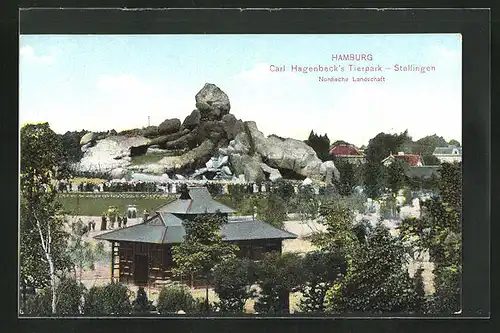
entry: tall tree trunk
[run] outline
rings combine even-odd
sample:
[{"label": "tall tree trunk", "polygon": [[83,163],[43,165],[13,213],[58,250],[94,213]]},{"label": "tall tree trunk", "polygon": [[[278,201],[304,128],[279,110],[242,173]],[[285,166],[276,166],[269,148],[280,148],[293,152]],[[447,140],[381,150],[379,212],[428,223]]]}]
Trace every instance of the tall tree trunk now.
[{"label": "tall tree trunk", "polygon": [[207,315],[209,312],[209,294],[208,279],[206,279],[206,296],[205,303]]},{"label": "tall tree trunk", "polygon": [[50,254],[47,254],[47,259],[49,263],[50,279],[51,288],[52,300],[51,305],[52,313],[55,314],[56,312],[56,290],[55,271],[54,266],[52,258]]},{"label": "tall tree trunk", "polygon": [[49,265],[49,271],[51,290],[52,299],[51,306],[52,313],[55,314],[56,312],[56,282],[55,269],[53,259],[51,253],[51,236],[50,221],[48,221],[47,226],[47,240],[43,235],[41,224],[39,220],[36,216],[36,214],[34,214],[37,226],[38,231],[40,236],[42,248],[43,248],[45,256]]}]

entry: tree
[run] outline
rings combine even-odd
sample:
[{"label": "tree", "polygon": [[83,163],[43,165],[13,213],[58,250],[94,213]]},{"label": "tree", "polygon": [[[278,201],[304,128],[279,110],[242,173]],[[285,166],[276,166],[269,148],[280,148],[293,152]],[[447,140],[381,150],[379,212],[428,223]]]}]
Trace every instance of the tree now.
[{"label": "tree", "polygon": [[353,189],[356,185],[356,177],[354,167],[351,163],[342,160],[338,160],[335,164],[340,173],[340,177],[337,183],[337,187],[340,194],[346,196],[352,193]]},{"label": "tree", "polygon": [[314,133],[314,131],[311,131],[308,140],[305,141],[306,144],[313,148],[317,155],[319,159],[323,161],[327,161],[330,158],[329,153],[330,145],[330,141],[326,133],[323,137],[323,135],[320,136]]},{"label": "tree", "polygon": [[459,146],[461,146],[460,142],[454,139],[453,139],[451,140],[450,140],[448,144],[451,146],[461,147]]},{"label": "tree", "polygon": [[261,289],[259,297],[254,306],[255,311],[261,313],[289,313],[289,294],[304,283],[305,276],[301,258],[297,253],[287,253],[281,254],[276,252],[266,253],[263,261],[259,263],[256,269],[257,275],[257,282]]},{"label": "tree", "polygon": [[406,182],[405,168],[407,168],[408,164],[400,160],[396,159],[387,167],[387,183],[388,187],[392,192],[395,197],[399,190],[403,188]]},{"label": "tree", "polygon": [[220,300],[218,304],[219,309],[223,312],[240,313],[244,312],[244,307],[246,300],[255,296],[255,290],[250,286],[256,281],[255,270],[255,263],[248,259],[232,258],[221,263],[215,267],[213,274],[214,290],[218,295]]},{"label": "tree", "polygon": [[75,269],[75,275],[78,268],[79,272],[79,280],[81,283],[83,268],[88,268],[94,271],[95,264],[100,258],[104,257],[106,253],[102,242],[98,242],[95,246],[92,242],[85,240],[84,236],[88,233],[88,227],[80,219],[71,224],[71,234],[69,238],[68,251]]},{"label": "tree", "polygon": [[55,182],[59,164],[63,158],[60,141],[57,136],[50,128],[48,122],[39,124],[27,124],[21,128],[21,164],[20,175],[21,179],[20,252],[21,277],[27,285],[44,286],[50,283],[51,295],[51,307],[52,313],[56,313],[56,292],[59,273],[69,268],[71,264],[65,250],[67,246],[67,234],[64,230],[64,220],[62,215],[61,206],[56,199]]},{"label": "tree", "polygon": [[364,171],[364,179],[363,181],[366,194],[369,198],[374,199],[378,198],[382,193],[385,187],[385,171],[384,167],[379,163],[369,161],[363,165]]},{"label": "tree", "polygon": [[273,193],[269,193],[258,201],[260,203],[257,207],[257,218],[261,219],[277,228],[283,228],[284,223],[283,222],[287,220],[287,208],[284,200],[277,195]]},{"label": "tree", "polygon": [[326,296],[326,311],[334,313],[415,313],[419,299],[414,286],[414,282],[409,275],[407,268],[408,251],[400,240],[391,236],[388,230],[379,223],[367,238],[365,242],[358,242],[358,246],[353,248],[353,252],[348,261],[347,273],[328,292]]},{"label": "tree", "polygon": [[408,135],[407,131],[400,134],[390,134],[382,133],[376,134],[378,135],[371,139],[370,138],[368,146],[365,152],[367,161],[372,162],[378,163],[388,156],[392,153],[397,153],[400,149],[403,144],[408,140]]},{"label": "tree", "polygon": [[208,296],[208,286],[211,280],[213,270],[216,265],[226,260],[234,257],[238,247],[223,241],[220,231],[222,226],[227,223],[227,219],[220,213],[210,214],[206,213],[197,216],[192,219],[186,219],[183,223],[185,231],[184,241],[178,245],[172,247],[173,260],[176,266],[174,273],[178,275],[185,275],[204,279],[206,283],[206,300],[207,312],[209,307]]},{"label": "tree", "polygon": [[311,313],[319,313],[324,312],[325,306],[325,297],[327,292],[333,285],[338,278],[345,274],[346,268],[346,263],[340,254],[322,251],[314,251],[306,254],[303,260],[303,268],[306,276],[303,283],[299,288],[303,295],[303,300],[299,305],[300,311]]},{"label": "tree", "polygon": [[442,137],[435,134],[429,136],[427,136],[420,139],[416,141],[416,144],[413,151],[414,154],[427,155],[432,155],[436,147],[439,147],[448,146],[448,144],[446,140]]},{"label": "tree", "polygon": [[319,202],[317,197],[315,193],[315,189],[310,185],[304,185],[299,188],[298,193],[296,197],[296,206],[302,222],[315,219],[317,217],[319,208]]},{"label": "tree", "polygon": [[320,214],[323,218],[322,223],[326,228],[326,232],[317,234],[314,239],[313,244],[320,248],[321,250],[333,253],[338,253],[348,260],[352,258],[348,257],[355,252],[354,249],[358,246],[358,242],[356,240],[356,236],[352,231],[353,224],[355,213],[353,209],[343,200],[333,200],[333,201],[323,204],[320,209]]},{"label": "tree", "polygon": [[428,251],[430,259],[434,264],[434,283],[436,291],[431,300],[431,312],[438,314],[450,314],[460,310],[461,268],[461,222],[462,186],[461,163],[443,163],[438,181],[438,190],[439,195],[421,203],[421,218],[409,218],[404,220],[399,228],[403,239],[414,239],[415,245],[422,251]]}]

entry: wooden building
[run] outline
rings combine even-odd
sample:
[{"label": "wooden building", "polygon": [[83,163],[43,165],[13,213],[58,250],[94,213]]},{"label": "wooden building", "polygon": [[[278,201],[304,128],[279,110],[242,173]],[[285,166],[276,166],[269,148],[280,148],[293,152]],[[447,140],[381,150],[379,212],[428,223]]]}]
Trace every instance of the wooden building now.
[{"label": "wooden building", "polygon": [[[159,207],[146,221],[136,225],[111,231],[97,236],[96,239],[110,241],[112,245],[111,274],[113,279],[119,279],[119,281],[139,285],[148,284],[158,280],[167,280],[172,278],[171,270],[174,266],[172,258],[172,246],[180,243],[184,240],[185,232],[182,222],[186,219],[192,219],[201,214],[221,212],[229,221],[221,228],[221,234],[224,240],[239,246],[240,250],[237,256],[258,260],[262,258],[265,253],[273,251],[281,252],[283,240],[297,238],[294,234],[278,229],[262,221],[256,220],[252,217],[243,217],[231,216],[235,211],[213,199],[206,187],[189,187],[181,193],[177,200]],[[186,277],[187,281],[191,277]]]}]

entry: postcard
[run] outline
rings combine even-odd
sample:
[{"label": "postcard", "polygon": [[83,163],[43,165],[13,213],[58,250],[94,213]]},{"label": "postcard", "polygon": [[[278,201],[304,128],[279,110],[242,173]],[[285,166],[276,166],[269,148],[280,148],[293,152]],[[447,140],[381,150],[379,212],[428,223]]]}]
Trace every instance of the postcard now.
[{"label": "postcard", "polygon": [[20,132],[19,317],[212,317],[388,315],[395,316],[453,316],[462,310],[462,35],[458,33],[428,34],[259,34],[21,35],[19,46],[20,78]]}]

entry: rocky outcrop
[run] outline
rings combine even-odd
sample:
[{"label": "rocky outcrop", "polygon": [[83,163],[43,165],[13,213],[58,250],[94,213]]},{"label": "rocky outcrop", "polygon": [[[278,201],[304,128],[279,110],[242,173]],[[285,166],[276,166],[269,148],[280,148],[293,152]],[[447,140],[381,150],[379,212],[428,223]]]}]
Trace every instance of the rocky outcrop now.
[{"label": "rocky outcrop", "polygon": [[158,133],[161,135],[166,135],[178,132],[181,127],[181,123],[179,119],[175,118],[171,119],[168,119],[161,123],[158,127]]},{"label": "rocky outcrop", "polygon": [[124,178],[127,174],[127,170],[124,168],[123,168],[119,167],[121,168],[116,168],[112,170],[111,169],[110,175],[112,179],[120,179]]},{"label": "rocky outcrop", "polygon": [[[195,95],[196,107],[182,122],[176,118],[166,120],[157,126],[149,126],[141,130],[137,129],[121,132],[124,135],[110,135],[111,132],[103,133],[88,133],[80,139],[81,149],[84,153],[84,157],[77,165],[78,170],[98,170],[112,173],[113,178],[121,178],[131,172],[159,175],[166,174],[179,174],[206,179],[227,179],[244,177],[247,182],[259,182],[267,179],[273,181],[283,178],[303,179],[330,183],[340,175],[332,161],[322,162],[313,149],[301,141],[289,138],[281,138],[275,135],[265,136],[259,131],[255,122],[243,122],[230,113],[230,104],[228,96],[217,86],[208,83]],[[131,157],[145,154],[161,155],[161,159],[157,162],[140,165],[131,164]]]},{"label": "rocky outcrop", "polygon": [[147,173],[160,174],[171,172],[189,172],[194,170],[197,168],[202,166],[210,159],[214,152],[216,145],[210,140],[205,140],[201,145],[179,156],[167,156],[155,163],[151,163],[143,165],[131,166],[128,168],[133,170]]},{"label": "rocky outcrop", "polygon": [[182,126],[188,129],[193,129],[197,126],[199,125],[201,118],[201,114],[199,110],[195,108],[189,116],[187,116],[182,124]]},{"label": "rocky outcrop", "polygon": [[83,136],[80,140],[80,145],[82,146],[86,145],[90,143],[94,140],[95,136],[96,135],[92,132],[90,132],[83,135]]},{"label": "rocky outcrop", "polygon": [[142,131],[142,136],[146,137],[147,138],[153,138],[158,136],[159,135],[158,126],[150,126],[146,128]]},{"label": "rocky outcrop", "polygon": [[228,97],[220,88],[213,84],[206,83],[202,89],[197,93],[195,97],[196,103],[196,107],[200,112],[201,116],[201,120],[220,120],[224,115],[229,113],[230,109],[230,102]]},{"label": "rocky outcrop", "polygon": [[[89,171],[110,172],[114,169],[119,168],[124,168],[130,165],[129,151],[131,147],[135,147],[143,145],[147,143],[147,139],[141,136],[134,137],[118,136],[111,136],[104,139],[97,141],[96,145],[86,150],[81,160],[73,166],[77,171]],[[125,156],[125,158],[115,159],[118,156]]]},{"label": "rocky outcrop", "polygon": [[282,179],[282,176],[279,170],[270,167],[266,164],[265,163],[261,163],[261,167],[264,173],[268,175],[269,176],[265,178],[267,178],[271,181],[273,181],[273,182],[277,180]]},{"label": "rocky outcrop", "polygon": [[227,135],[228,140],[233,140],[237,134],[243,131],[243,123],[241,120],[237,120],[235,116],[231,114],[227,114],[222,117],[222,125]]},{"label": "rocky outcrop", "polygon": [[[245,122],[249,132],[240,132],[226,149],[220,149],[221,153],[229,155],[232,162],[234,158],[236,164],[239,164],[245,154],[251,154],[251,144],[253,143],[255,155],[259,156],[266,165],[277,170],[289,173],[295,173],[303,177],[308,177],[316,181],[332,181],[334,176],[338,178],[339,173],[332,161],[322,162],[317,156],[314,150],[302,141],[289,138],[281,138],[274,135],[266,137],[259,131],[255,122]],[[233,164],[237,173],[242,170],[236,170],[236,166]]]}]

